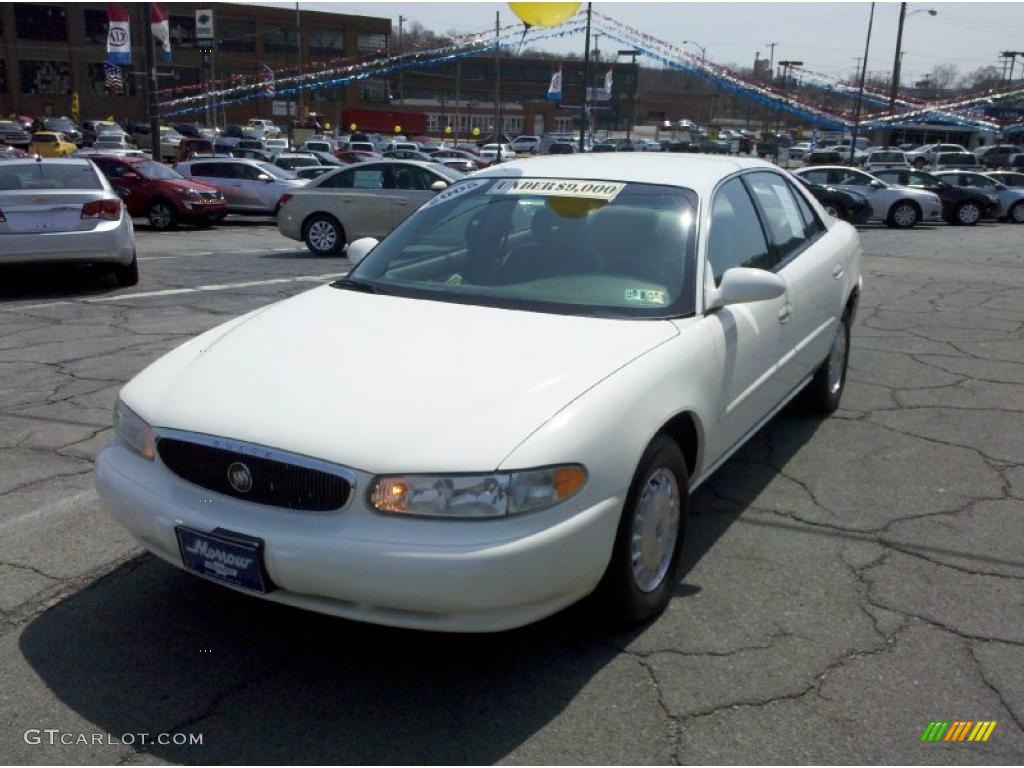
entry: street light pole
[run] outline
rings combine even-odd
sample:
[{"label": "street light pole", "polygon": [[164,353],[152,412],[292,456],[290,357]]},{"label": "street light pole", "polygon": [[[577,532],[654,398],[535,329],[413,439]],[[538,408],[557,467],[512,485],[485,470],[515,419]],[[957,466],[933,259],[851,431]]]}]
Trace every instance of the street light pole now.
[{"label": "street light pole", "polygon": [[588,2],[587,7],[585,38],[584,73],[583,94],[580,119],[579,152],[584,152],[589,110],[590,72],[590,52],[592,3]]},{"label": "street light pole", "polygon": [[849,160],[849,164],[853,165],[854,161],[856,141],[858,136],[858,132],[861,109],[867,69],[869,48],[870,44],[875,6],[875,2],[872,2],[870,12],[868,29],[866,39],[862,66],[860,74],[859,87],[856,103],[854,120],[851,132],[851,144]]},{"label": "street light pole", "polygon": [[[919,9],[907,14],[907,3],[901,1],[892,77],[889,96],[889,113],[894,115],[900,79],[902,58],[902,38],[906,16],[924,12],[932,16],[938,15],[935,9]],[[891,126],[885,131],[885,145],[891,144]]]},{"label": "street light pole", "polygon": [[636,49],[618,50],[617,57],[624,56],[630,56],[633,67],[633,84],[630,96],[630,107],[627,116],[627,141],[631,141],[631,132],[635,119],[636,97],[638,82],[638,68],[636,65],[636,58],[639,52]]}]

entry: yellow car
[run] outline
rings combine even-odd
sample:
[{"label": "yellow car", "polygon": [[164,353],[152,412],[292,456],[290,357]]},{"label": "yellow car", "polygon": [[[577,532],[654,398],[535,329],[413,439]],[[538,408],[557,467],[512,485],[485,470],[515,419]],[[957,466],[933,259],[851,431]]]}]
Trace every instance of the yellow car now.
[{"label": "yellow car", "polygon": [[56,132],[40,131],[33,134],[28,149],[29,153],[51,158],[69,157],[78,147],[62,133]]}]

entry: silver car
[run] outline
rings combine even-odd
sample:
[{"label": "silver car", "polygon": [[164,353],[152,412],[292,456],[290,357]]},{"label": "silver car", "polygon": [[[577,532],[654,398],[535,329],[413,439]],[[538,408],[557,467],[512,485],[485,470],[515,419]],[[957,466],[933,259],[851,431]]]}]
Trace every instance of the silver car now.
[{"label": "silver car", "polygon": [[184,177],[193,178],[216,187],[225,196],[229,213],[262,214],[275,214],[285,193],[294,192],[307,184],[307,180],[297,178],[293,173],[266,162],[239,158],[217,157],[187,161],[176,164],[175,169]]},{"label": "silver car", "polygon": [[310,183],[307,187],[287,195],[278,214],[278,229],[284,236],[304,242],[312,253],[319,256],[337,255],[347,243],[365,237],[382,238],[407,217],[455,181],[464,177],[461,173],[438,163],[395,160],[362,162],[324,174]]},{"label": "silver car", "polygon": [[998,180],[998,176],[978,172],[966,171],[944,171],[932,174],[954,186],[963,186],[980,187],[986,192],[994,193],[999,198],[999,219],[1017,224],[1024,224],[1024,190],[1010,187]]},{"label": "silver car", "polygon": [[872,207],[871,220],[880,221],[893,228],[911,228],[922,222],[942,221],[942,203],[937,195],[930,192],[889,184],[866,172],[843,166],[815,166],[797,170],[793,172],[812,183],[860,193],[866,196]]},{"label": "silver car", "polygon": [[139,280],[133,226],[121,200],[93,163],[84,159],[36,159],[9,160],[0,166],[0,264],[14,264],[64,262],[85,262],[111,265],[117,283],[123,286],[134,285]]}]

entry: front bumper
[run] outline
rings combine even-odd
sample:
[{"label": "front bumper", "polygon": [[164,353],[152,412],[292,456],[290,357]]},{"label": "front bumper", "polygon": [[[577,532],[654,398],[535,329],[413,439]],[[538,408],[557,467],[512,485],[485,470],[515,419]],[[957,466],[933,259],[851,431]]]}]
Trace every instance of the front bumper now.
[{"label": "front bumper", "polygon": [[99,262],[126,265],[131,263],[135,256],[134,236],[130,218],[124,213],[118,222],[101,222],[92,230],[60,232],[46,232],[11,234],[0,234],[0,264],[14,264],[62,262]]},{"label": "front bumper", "polygon": [[196,201],[184,199],[178,201],[177,210],[180,217],[189,220],[208,220],[215,217],[224,217],[228,212],[228,207],[225,200],[212,202],[206,201]]},{"label": "front bumper", "polygon": [[369,475],[361,476],[346,507],[335,513],[303,513],[250,503],[211,492],[178,478],[159,461],[148,462],[117,441],[101,451],[95,466],[96,489],[114,517],[150,552],[182,568],[174,527],[181,525],[207,532],[219,528],[264,540],[266,572],[277,589],[259,597],[310,610],[373,623],[429,630],[471,632],[501,631],[532,623],[581,599],[596,587],[609,561],[624,493],[583,508],[565,504],[543,512],[499,520],[466,521],[403,519],[373,513],[364,502]]}]

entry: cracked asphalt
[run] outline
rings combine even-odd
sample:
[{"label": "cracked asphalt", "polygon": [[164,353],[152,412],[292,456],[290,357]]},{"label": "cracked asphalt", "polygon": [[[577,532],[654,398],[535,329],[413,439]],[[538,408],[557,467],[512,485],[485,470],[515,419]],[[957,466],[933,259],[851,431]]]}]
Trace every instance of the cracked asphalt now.
[{"label": "cracked asphalt", "polygon": [[[0,680],[0,761],[14,763],[866,763],[1021,764],[1024,752],[1024,227],[862,229],[865,283],[842,410],[823,422],[788,407],[717,473],[694,499],[682,581],[666,613],[650,625],[628,632],[607,626],[587,601],[534,627],[494,636],[450,636],[366,626],[260,602],[189,576],[143,553],[100,507],[90,477],[93,456],[109,440],[112,400],[122,384],[158,355],[215,324],[346,271],[344,259],[316,260],[264,221],[229,221],[223,229],[159,234],[138,227],[142,282],[125,290],[86,270],[0,271]],[[987,743],[920,743],[931,720],[998,720]],[[113,736],[96,744],[25,743],[27,728]],[[123,734],[202,733],[202,746],[117,743]]]}]

